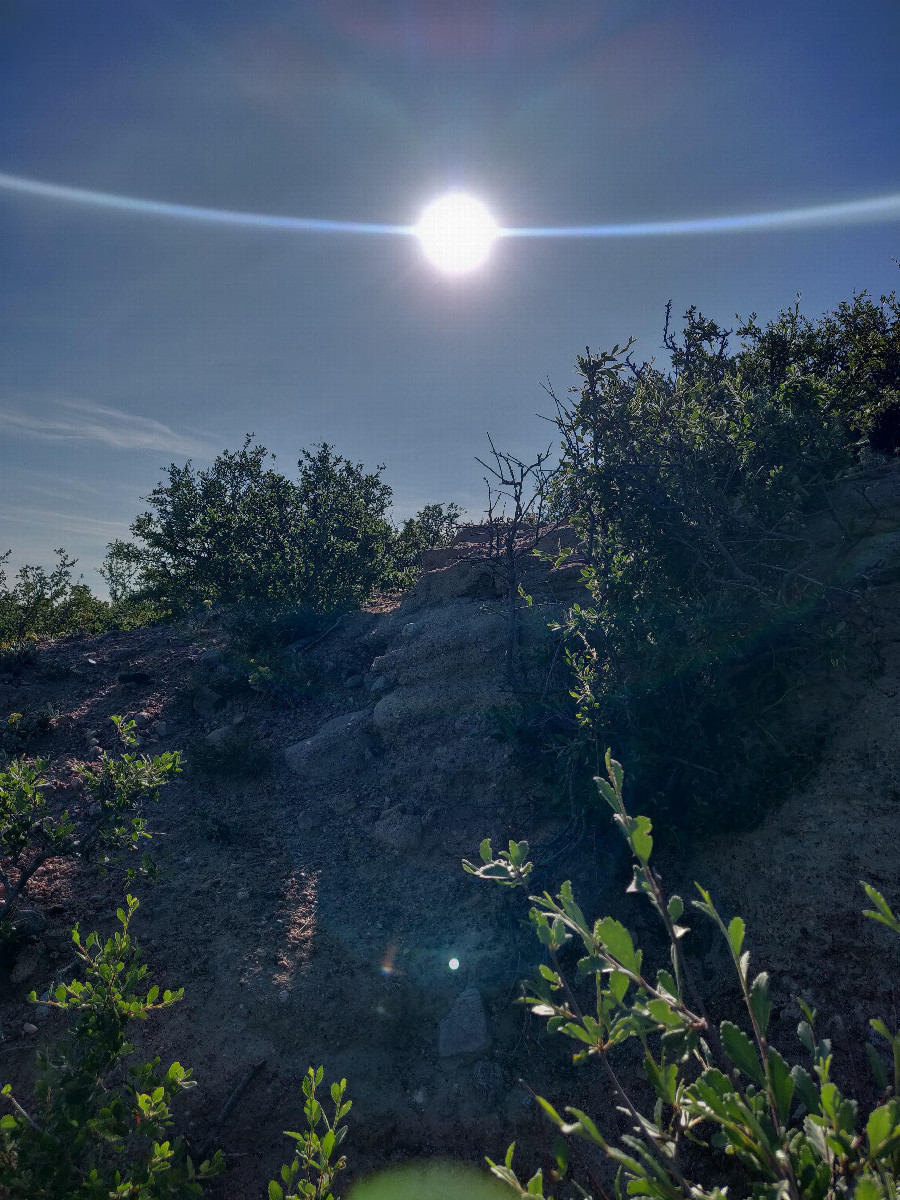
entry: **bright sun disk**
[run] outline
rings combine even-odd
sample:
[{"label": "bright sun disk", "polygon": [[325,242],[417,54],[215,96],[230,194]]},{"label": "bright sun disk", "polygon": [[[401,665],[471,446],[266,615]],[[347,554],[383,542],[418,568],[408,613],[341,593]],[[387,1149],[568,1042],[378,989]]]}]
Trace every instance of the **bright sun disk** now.
[{"label": "bright sun disk", "polygon": [[499,226],[485,205],[478,199],[462,192],[454,192],[439,198],[425,208],[414,230],[429,261],[445,273],[456,274],[474,270],[486,261],[494,241],[500,233]]}]

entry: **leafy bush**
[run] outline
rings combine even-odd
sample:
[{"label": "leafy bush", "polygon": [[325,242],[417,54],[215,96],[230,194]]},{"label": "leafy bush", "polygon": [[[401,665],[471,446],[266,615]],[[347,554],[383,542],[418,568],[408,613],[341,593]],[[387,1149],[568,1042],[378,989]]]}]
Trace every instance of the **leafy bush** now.
[{"label": "leafy bush", "polygon": [[130,529],[137,541],[111,543],[105,569],[106,578],[115,582],[118,594],[148,597],[171,613],[182,613],[203,602],[305,605],[319,612],[353,606],[365,600],[390,569],[393,531],[385,517],[392,491],[380,478],[380,470],[367,474],[362,465],[342,458],[327,444],[301,452],[296,482],[267,466],[268,451],[248,436],[241,451],[222,453],[208,470],[196,472],[191,463],[168,467],[168,483],[157,486],[148,498],[149,509],[137,517]]},{"label": "leafy bush", "polygon": [[0,672],[11,674],[16,677],[21,677],[27,667],[34,665],[38,660],[38,648],[36,640],[32,635],[28,637],[19,638],[0,644]]},{"label": "leafy bush", "polygon": [[424,551],[446,547],[452,544],[463,511],[454,503],[442,504],[428,504],[413,517],[406,520],[397,535],[394,550],[396,582],[399,587],[412,585],[418,575],[421,556]]},{"label": "leafy bush", "polygon": [[[569,1148],[580,1139],[604,1152],[617,1170],[616,1194],[666,1200],[722,1200],[728,1194],[775,1200],[829,1200],[840,1197],[873,1200],[896,1198],[900,1178],[900,1031],[892,1033],[880,1018],[870,1023],[893,1049],[892,1079],[874,1046],[866,1047],[880,1099],[861,1119],[859,1102],[844,1095],[832,1077],[831,1044],[815,1033],[816,1014],[798,1000],[805,1018],[797,1032],[813,1069],[790,1064],[769,1039],[770,984],[767,972],[751,976],[743,919],[735,916],[727,925],[702,886],[693,907],[716,925],[728,947],[743,997],[746,1029],[727,1019],[716,1026],[709,1017],[684,954],[686,904],[677,894],[667,897],[651,864],[653,827],[646,816],[631,817],[623,803],[623,768],[606,752],[607,779],[595,780],[634,859],[634,878],[628,890],[644,896],[661,921],[670,952],[670,966],[651,972],[626,926],[609,916],[588,923],[566,881],[557,895],[531,896],[530,921],[549,958],[523,999],[534,1014],[546,1018],[549,1031],[563,1034],[578,1044],[574,1060],[598,1063],[631,1129],[615,1145],[585,1112],[568,1106],[563,1117],[544,1097],[537,1101],[559,1131],[551,1180],[538,1171],[527,1183],[515,1176],[512,1145],[503,1164],[490,1163],[493,1173],[523,1198],[557,1195],[569,1171]],[[513,842],[495,859],[489,840],[482,842],[479,865],[463,861],[466,872],[511,887],[525,886],[531,871],[527,842]],[[648,1113],[614,1067],[616,1052],[632,1039],[639,1044],[646,1078],[656,1102]],[[865,914],[900,934],[900,921],[874,887],[863,885],[873,907]],[[559,954],[570,941],[585,948],[574,981],[561,966]],[[589,1194],[573,1179],[571,1194]]]},{"label": "leafy bush", "polygon": [[55,719],[60,714],[51,704],[46,703],[35,709],[27,710],[23,713],[16,712],[9,715],[4,728],[0,729],[0,750],[10,754],[23,750],[33,738],[41,736],[49,732]]},{"label": "leafy bush", "polygon": [[[94,861],[104,869],[149,838],[143,813],[144,802],[157,800],[159,790],[181,769],[179,752],[166,752],[153,758],[127,751],[117,758],[103,753],[97,763],[77,767],[86,802],[78,811],[54,812],[47,802],[46,762],[38,758],[32,764],[22,758],[13,761],[0,772],[0,925],[7,920],[36,872],[49,860],[74,854]],[[135,746],[134,722],[112,717],[125,748]],[[151,866],[145,857],[143,867]]]},{"label": "leafy bush", "polygon": [[[827,659],[847,612],[848,596],[809,570],[814,548],[805,534],[808,515],[831,505],[829,489],[858,460],[860,434],[889,427],[900,386],[900,309],[894,295],[875,305],[864,295],[813,325],[791,309],[762,329],[752,317],[737,331],[744,341],[732,351],[729,331],[689,308],[680,336],[664,331],[672,370],[632,359],[632,344],[578,357],[582,383],[566,401],[554,396],[562,455],[552,486],[551,509],[569,515],[578,533],[590,603],[573,607],[557,627],[566,641],[576,703],[574,717],[588,744],[582,760],[596,759],[596,749],[610,743],[630,762],[641,804],[692,825],[748,823],[759,816],[759,798],[772,772],[799,764],[798,747],[784,743],[780,706],[808,664]],[[682,752],[688,743],[695,749],[692,762]]]},{"label": "leafy bush", "polygon": [[72,941],[87,978],[58,986],[51,1000],[38,1002],[34,991],[29,999],[68,1014],[72,1023],[64,1040],[53,1052],[39,1051],[34,1103],[28,1110],[5,1085],[1,1093],[12,1110],[0,1119],[0,1182],[11,1200],[57,1200],[116,1197],[143,1197],[147,1200],[184,1200],[201,1195],[201,1184],[224,1168],[221,1151],[195,1168],[180,1137],[171,1138],[172,1104],[179,1093],[195,1085],[190,1072],[176,1062],[162,1071],[159,1058],[143,1063],[125,1037],[129,1023],[171,1006],[183,997],[183,989],[174,992],[146,984],[147,969],[128,930],[139,901],[128,895],[125,909],[117,910],[121,929],[104,942],[95,931],[83,942],[76,927]]},{"label": "leafy bush", "polygon": [[[347,1135],[347,1127],[341,1123],[353,1104],[345,1098],[346,1080],[331,1084],[330,1093],[334,1108],[334,1116],[330,1121],[316,1095],[316,1089],[322,1082],[324,1070],[321,1066],[314,1070],[311,1066],[301,1085],[305,1099],[304,1110],[307,1127],[302,1133],[286,1132],[286,1136],[294,1140],[296,1147],[296,1154],[291,1164],[284,1165],[281,1170],[281,1182],[271,1180],[268,1186],[268,1200],[335,1200],[331,1189],[335,1176],[346,1167],[346,1158],[334,1156]],[[325,1127],[322,1135],[318,1131],[320,1126]]]},{"label": "leafy bush", "polygon": [[32,660],[29,646],[37,635],[54,637],[75,633],[97,634],[112,629],[131,629],[150,623],[159,615],[146,603],[118,598],[109,603],[93,595],[88,586],[73,577],[72,569],[77,563],[61,548],[56,550],[57,564],[51,569],[27,564],[17,571],[13,588],[7,587],[3,566],[10,554],[0,555],[0,670],[18,674]]}]

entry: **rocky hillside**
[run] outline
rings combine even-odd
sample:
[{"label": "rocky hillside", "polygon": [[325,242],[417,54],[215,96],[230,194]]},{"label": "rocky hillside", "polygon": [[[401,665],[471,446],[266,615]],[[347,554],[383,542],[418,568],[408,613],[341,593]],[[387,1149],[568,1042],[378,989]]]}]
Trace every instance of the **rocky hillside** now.
[{"label": "rocky hillside", "polygon": [[[144,1033],[149,1046],[194,1068],[200,1086],[187,1096],[183,1111],[197,1149],[220,1143],[229,1154],[230,1171],[214,1190],[222,1198],[261,1195],[289,1148],[280,1131],[301,1122],[300,1080],[309,1064],[323,1062],[327,1077],[346,1075],[355,1104],[348,1151],[354,1172],[413,1155],[495,1156],[513,1139],[537,1147],[541,1122],[519,1076],[555,1101],[606,1106],[601,1087],[511,1001],[538,956],[521,896],[480,885],[459,870],[483,838],[527,837],[532,844],[538,890],[570,877],[587,912],[611,906],[631,917],[619,847],[603,821],[577,832],[567,815],[548,813],[544,792],[498,735],[494,713],[511,699],[504,667],[506,573],[477,528],[469,527],[450,550],[432,553],[419,584],[396,605],[353,614],[293,649],[297,688],[287,697],[247,687],[254,666],[235,654],[217,621],[58,641],[21,678],[0,678],[0,716],[51,705],[57,716],[28,749],[51,758],[51,778],[62,799],[79,804],[72,766],[113,745],[112,713],[136,717],[146,749],[184,749],[187,769],[150,814],[162,881],[135,888],[142,902],[134,929],[161,984],[186,987],[186,1000]],[[744,913],[755,958],[776,968],[781,1034],[790,1038],[793,990],[805,990],[834,1020],[848,1047],[866,1015],[896,1006],[882,938],[858,918],[863,876],[897,900],[897,846],[900,833],[900,734],[896,714],[900,659],[900,471],[890,466],[843,484],[810,529],[815,551],[805,567],[847,598],[847,645],[841,661],[819,664],[794,692],[784,719],[825,738],[820,773],[796,796],[773,796],[766,823],[751,831],[666,849],[666,880],[686,894],[694,877],[713,885],[726,910]],[[53,1037],[55,1024],[23,1002],[27,990],[45,991],[72,967],[66,938],[74,920],[108,931],[125,884],[64,863],[41,871],[0,979],[3,1075],[13,1081],[27,1079],[36,1040]],[[578,562],[553,570],[533,557],[522,559],[522,581],[534,604],[522,615],[522,661],[539,664],[554,653],[547,622],[580,595]],[[721,959],[709,938],[700,937],[697,955],[708,981],[726,995]]]}]

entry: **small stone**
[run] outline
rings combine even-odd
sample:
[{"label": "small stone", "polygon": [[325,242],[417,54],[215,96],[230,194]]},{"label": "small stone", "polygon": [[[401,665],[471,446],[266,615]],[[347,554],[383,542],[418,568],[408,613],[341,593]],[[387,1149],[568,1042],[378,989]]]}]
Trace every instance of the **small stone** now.
[{"label": "small stone", "polygon": [[356,674],[347,677],[344,681],[344,686],[350,689],[358,689],[362,687],[364,683],[362,675]]},{"label": "small stone", "polygon": [[449,1015],[440,1022],[438,1042],[439,1053],[443,1058],[463,1054],[482,1054],[488,1047],[490,1043],[486,1017],[480,991],[475,987],[468,987],[460,994]]},{"label": "small stone", "polygon": [[410,849],[420,840],[423,829],[422,819],[419,815],[405,813],[397,806],[384,811],[372,829],[372,836],[381,844],[397,854]]},{"label": "small stone", "polygon": [[103,756],[103,752],[102,748],[98,744],[92,748],[91,755],[96,758],[100,758]]},{"label": "small stone", "polygon": [[92,736],[89,740],[89,744],[92,748],[99,745],[99,740],[96,736]]},{"label": "small stone", "polygon": [[26,947],[18,956],[9,978],[13,984],[19,984],[28,979],[36,971],[39,961],[39,951],[34,947]]},{"label": "small stone", "polygon": [[236,893],[236,899],[240,901],[245,901],[249,899],[250,895],[249,889],[245,888],[240,888]]},{"label": "small stone", "polygon": [[122,672],[117,675],[117,682],[121,684],[147,684],[152,682],[152,677],[149,673],[142,671],[133,671],[129,672]]},{"label": "small stone", "polygon": [[134,718],[135,724],[136,726],[141,727],[150,723],[150,715],[143,711],[136,714]]},{"label": "small stone", "polygon": [[38,935],[44,932],[49,924],[45,916],[35,908],[22,908],[15,913],[12,923],[15,933],[20,936],[30,937]]},{"label": "small stone", "polygon": [[39,1031],[36,1025],[30,1022],[25,1022],[23,1025],[23,1032],[30,1037],[34,1035]]},{"label": "small stone", "polygon": [[88,809],[88,815],[92,817],[99,816],[102,811],[102,805],[98,802],[93,802]]},{"label": "small stone", "polygon": [[391,690],[392,684],[389,678],[383,675],[379,675],[371,683],[369,689],[371,693],[380,694]]},{"label": "small stone", "polygon": [[281,990],[278,994],[278,998],[281,1003],[286,1003],[289,998],[289,992],[286,990]]},{"label": "small stone", "polygon": [[192,707],[197,714],[206,720],[212,720],[225,704],[225,699],[212,689],[204,686],[194,697]]},{"label": "small stone", "polygon": [[167,723],[163,721],[156,721],[153,727],[155,733],[161,737],[165,737],[169,731],[169,727]]}]

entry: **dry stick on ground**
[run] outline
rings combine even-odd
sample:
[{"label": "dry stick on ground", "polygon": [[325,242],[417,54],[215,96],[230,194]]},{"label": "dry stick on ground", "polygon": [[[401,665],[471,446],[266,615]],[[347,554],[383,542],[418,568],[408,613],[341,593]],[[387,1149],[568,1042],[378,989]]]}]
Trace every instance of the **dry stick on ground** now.
[{"label": "dry stick on ground", "polygon": [[222,1107],[200,1155],[201,1161],[210,1157],[214,1151],[214,1145],[219,1140],[223,1126],[248,1086],[266,1063],[266,1059],[260,1059],[253,1063],[243,1074]]}]

